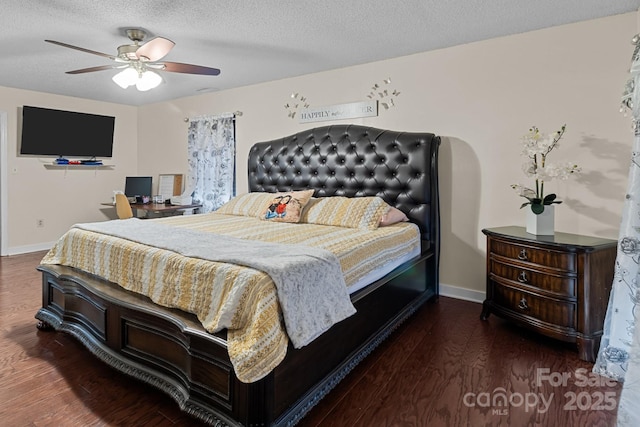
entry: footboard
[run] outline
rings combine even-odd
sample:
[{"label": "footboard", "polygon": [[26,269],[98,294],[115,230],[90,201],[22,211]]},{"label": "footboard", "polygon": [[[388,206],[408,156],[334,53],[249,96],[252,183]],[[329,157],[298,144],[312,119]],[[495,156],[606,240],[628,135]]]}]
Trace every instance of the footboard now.
[{"label": "footboard", "polygon": [[73,268],[54,265],[40,266],[43,276],[43,306],[36,315],[42,329],[50,328],[71,334],[88,348],[90,352],[117,370],[154,386],[171,396],[185,412],[210,424],[227,426],[294,425],[349,372],[403,321],[422,304],[437,293],[434,281],[426,275],[429,258],[424,257],[398,269],[353,297],[358,313],[336,325],[309,345],[297,350],[290,347],[286,358],[272,373],[262,380],[249,384],[242,383],[235,376],[228,356],[224,334],[211,334],[205,331],[193,315],[155,305],[146,297],[129,292],[111,283]]},{"label": "footboard", "polygon": [[43,322],[39,328],[52,327],[57,330],[71,334],[82,343],[97,357],[118,370],[154,386],[171,396],[184,411],[211,424],[238,425],[235,420],[246,418],[238,410],[243,395],[247,394],[247,385],[236,380],[226,349],[226,343],[223,337],[210,334],[203,330],[195,316],[155,305],[147,298],[125,290],[109,282],[70,267],[50,265],[37,267],[43,274],[43,308],[37,312],[36,318]]}]

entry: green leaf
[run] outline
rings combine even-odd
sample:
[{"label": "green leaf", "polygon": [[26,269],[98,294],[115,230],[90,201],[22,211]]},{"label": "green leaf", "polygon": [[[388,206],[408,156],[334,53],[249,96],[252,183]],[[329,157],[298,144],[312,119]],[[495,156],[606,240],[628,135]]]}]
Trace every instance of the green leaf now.
[{"label": "green leaf", "polygon": [[544,204],[551,204],[556,198],[556,194],[548,194],[548,195],[544,197]]},{"label": "green leaf", "polygon": [[530,204],[532,203],[528,202],[525,202],[527,203],[523,203],[520,208],[521,209]]},{"label": "green leaf", "polygon": [[531,210],[537,215],[541,214],[544,210],[544,205],[540,203],[541,204],[532,204],[531,206]]}]

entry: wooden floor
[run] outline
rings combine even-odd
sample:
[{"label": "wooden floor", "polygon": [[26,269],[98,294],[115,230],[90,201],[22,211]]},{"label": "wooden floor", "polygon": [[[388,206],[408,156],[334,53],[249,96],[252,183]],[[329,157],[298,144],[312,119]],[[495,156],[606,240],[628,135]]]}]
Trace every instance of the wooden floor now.
[{"label": "wooden floor", "polygon": [[[363,362],[302,420],[301,426],[614,426],[621,385],[607,384],[603,378],[590,373],[591,364],[579,360],[571,346],[538,336],[492,316],[485,322],[479,319],[481,308],[479,304],[441,297],[438,303],[429,303],[421,309]],[[199,422],[182,413],[171,399],[155,389],[123,375],[101,363],[73,339],[62,333],[37,331],[34,316],[41,303],[41,277],[35,269],[44,252],[0,258],[0,426],[201,426]]]}]

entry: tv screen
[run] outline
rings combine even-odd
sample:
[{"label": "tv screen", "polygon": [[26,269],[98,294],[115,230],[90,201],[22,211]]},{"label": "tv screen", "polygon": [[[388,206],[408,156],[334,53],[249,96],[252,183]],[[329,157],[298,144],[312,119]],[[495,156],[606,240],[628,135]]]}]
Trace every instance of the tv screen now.
[{"label": "tv screen", "polygon": [[43,155],[97,157],[112,157],[113,138],[115,117],[29,106],[22,106],[22,126],[20,154],[25,155]]}]

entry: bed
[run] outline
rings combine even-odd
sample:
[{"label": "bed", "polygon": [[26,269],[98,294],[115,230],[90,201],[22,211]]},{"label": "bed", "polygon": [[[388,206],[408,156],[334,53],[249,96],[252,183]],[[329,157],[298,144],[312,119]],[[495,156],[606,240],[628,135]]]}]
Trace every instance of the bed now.
[{"label": "bed", "polygon": [[[368,283],[360,283],[346,296],[355,310],[301,346],[289,343],[281,361],[251,380],[237,378],[229,352],[233,339],[230,330],[208,331],[195,314],[159,305],[146,296],[131,291],[97,274],[67,265],[44,263],[37,268],[42,272],[42,307],[36,314],[39,329],[68,332],[101,360],[118,370],[158,388],[173,398],[182,410],[211,425],[230,426],[277,426],[294,425],[324,396],[401,323],[426,302],[438,297],[440,237],[438,194],[438,150],[440,138],[430,133],[399,132],[355,125],[333,125],[306,130],[280,139],[256,143],[250,150],[248,161],[250,195],[313,190],[313,201],[323,201],[343,197],[360,200],[376,196],[405,214],[417,232],[417,251]],[[200,221],[206,217],[194,215]]]}]

